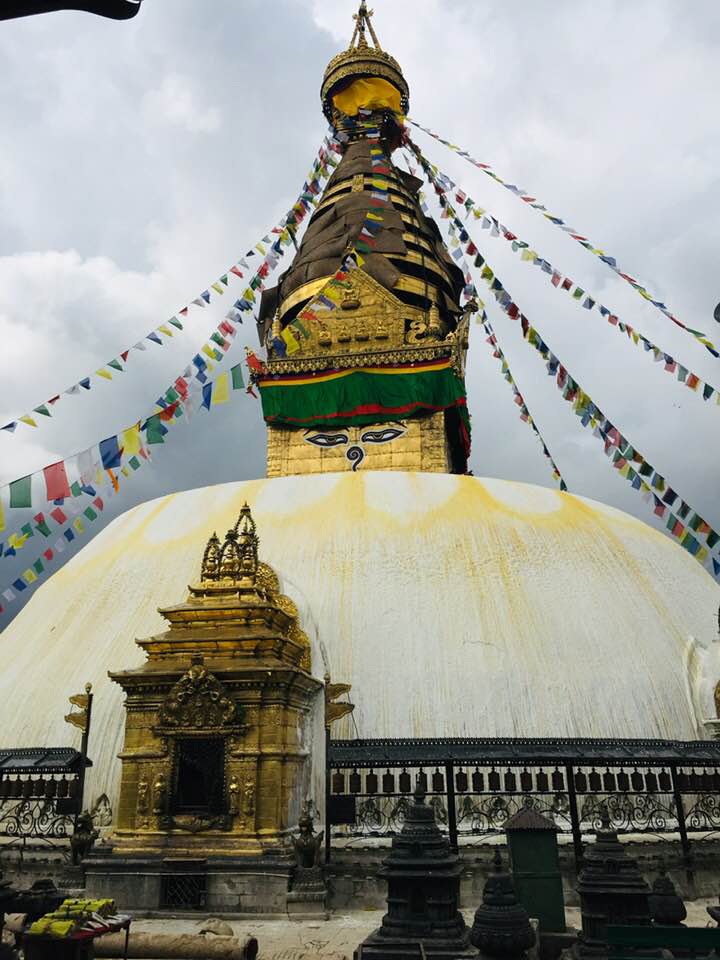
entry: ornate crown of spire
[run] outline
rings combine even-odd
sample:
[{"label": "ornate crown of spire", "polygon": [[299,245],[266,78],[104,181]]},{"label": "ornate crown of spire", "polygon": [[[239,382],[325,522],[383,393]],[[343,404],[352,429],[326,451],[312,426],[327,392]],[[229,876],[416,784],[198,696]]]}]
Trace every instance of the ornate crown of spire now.
[{"label": "ornate crown of spire", "polygon": [[224,580],[237,581],[249,579],[254,582],[258,569],[258,553],[259,539],[249,506],[245,503],[234,527],[229,530],[222,545],[216,533],[210,537],[203,556],[201,568],[201,577],[203,582]]},{"label": "ornate crown of spire", "polygon": [[[355,27],[348,49],[335,56],[326,69],[321,90],[321,98],[324,112],[328,120],[332,121],[333,108],[332,97],[338,87],[356,78],[365,77],[379,77],[387,80],[400,91],[403,111],[407,112],[409,107],[409,88],[398,62],[381,48],[371,20],[374,11],[368,10],[365,0],[361,0],[358,13],[353,15]],[[367,40],[368,32],[374,45],[370,46]]]}]

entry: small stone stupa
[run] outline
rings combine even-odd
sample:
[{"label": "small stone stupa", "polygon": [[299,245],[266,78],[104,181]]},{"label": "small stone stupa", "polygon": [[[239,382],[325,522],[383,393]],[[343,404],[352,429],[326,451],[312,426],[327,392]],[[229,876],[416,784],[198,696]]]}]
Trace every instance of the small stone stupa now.
[{"label": "small stone stupa", "polygon": [[649,925],[651,921],[649,906],[649,887],[639,871],[637,861],[629,855],[611,826],[607,806],[601,807],[601,828],[596,831],[596,842],[586,847],[583,867],[578,878],[577,888],[581,904],[582,928],[575,950],[577,956],[584,958],[608,955],[606,932],[609,925]]},{"label": "small stone stupa", "polygon": [[380,874],[388,883],[388,911],[383,918],[381,927],[368,937],[355,953],[355,960],[384,960],[425,957],[452,960],[477,956],[470,945],[469,932],[459,908],[459,888],[461,869],[459,857],[450,850],[449,842],[438,829],[432,807],[425,804],[425,792],[419,783],[401,831],[393,840],[391,853],[385,860]]},{"label": "small stone stupa", "polygon": [[503,869],[500,851],[496,846],[493,861],[493,871],[486,881],[483,892],[483,902],[476,911],[470,937],[472,944],[479,949],[481,957],[498,958],[505,960],[525,960],[527,950],[534,945],[536,937],[525,908],[519,903],[514,887],[512,876]]}]

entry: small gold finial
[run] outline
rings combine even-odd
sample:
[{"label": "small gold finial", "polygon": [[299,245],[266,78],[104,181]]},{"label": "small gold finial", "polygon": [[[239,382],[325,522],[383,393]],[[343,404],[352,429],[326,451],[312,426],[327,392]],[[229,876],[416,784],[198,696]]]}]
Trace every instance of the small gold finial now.
[{"label": "small gold finial", "polygon": [[206,546],[201,565],[201,581],[209,581],[228,580],[235,581],[246,578],[254,579],[258,569],[258,552],[259,538],[256,531],[256,525],[249,506],[246,502],[241,509],[236,525],[227,532],[222,546],[216,532],[211,536]]},{"label": "small gold finial", "polygon": [[381,48],[373,27],[371,19],[374,14],[374,10],[368,10],[366,0],[361,0],[357,14],[353,14],[353,19],[355,22],[355,27],[349,49],[353,49],[354,47],[363,48],[368,46],[365,34],[366,28],[369,32],[377,50],[381,50]]}]

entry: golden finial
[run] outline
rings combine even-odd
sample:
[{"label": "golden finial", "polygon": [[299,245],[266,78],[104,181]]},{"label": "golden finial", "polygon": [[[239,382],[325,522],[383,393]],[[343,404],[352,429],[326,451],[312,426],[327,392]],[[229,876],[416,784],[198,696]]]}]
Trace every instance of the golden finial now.
[{"label": "golden finial", "polygon": [[259,538],[256,531],[256,525],[249,506],[246,502],[241,510],[236,523],[227,533],[222,544],[215,533],[210,537],[204,552],[201,567],[201,580],[205,582],[209,581],[228,580],[236,581],[247,578],[255,579],[258,567],[258,554]]},{"label": "golden finial", "polygon": [[376,49],[381,51],[381,48],[374,30],[371,19],[374,14],[374,10],[368,10],[365,0],[361,0],[358,13],[352,15],[356,25],[354,30],[349,49],[352,49],[356,44],[356,39],[358,48],[366,47],[368,46],[365,34],[366,29],[369,31]]}]

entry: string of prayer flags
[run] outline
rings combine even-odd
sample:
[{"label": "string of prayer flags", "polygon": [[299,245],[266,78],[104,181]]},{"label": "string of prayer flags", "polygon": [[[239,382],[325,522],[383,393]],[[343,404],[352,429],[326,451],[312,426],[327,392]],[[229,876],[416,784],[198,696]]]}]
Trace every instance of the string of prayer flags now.
[{"label": "string of prayer flags", "polygon": [[[36,533],[47,540],[54,535],[49,519],[57,526],[55,533],[62,533],[52,547],[45,547],[41,555],[28,569],[0,592],[6,603],[12,602],[44,573],[49,572],[46,565],[66,549],[67,544],[73,542],[77,536],[88,532],[84,521],[94,522],[105,507],[104,499],[90,486],[81,487],[78,481],[68,485],[68,496],[72,498],[60,506],[55,506],[47,516],[41,512],[37,514],[16,533],[6,537],[5,544],[0,544],[0,556],[15,556]],[[241,363],[237,364],[231,370],[220,375],[215,382],[210,381],[202,387],[203,391],[209,391],[212,400],[207,409],[229,400],[230,393],[244,389]],[[132,454],[119,468],[102,470],[98,464],[98,474],[106,473],[111,483],[105,494],[119,494],[122,478],[129,479],[149,457],[146,450],[140,447],[139,456]],[[62,474],[54,469],[65,464],[61,462],[46,468],[43,472],[47,482],[50,476],[53,483],[60,483]],[[74,501],[83,491],[93,497],[90,503],[83,501],[79,504]],[[3,514],[3,505],[0,499],[0,519]],[[172,425],[178,420],[170,418],[168,422]],[[0,602],[0,615],[5,610]],[[134,432],[136,427],[122,433]],[[169,429],[162,425],[166,435]]]},{"label": "string of prayer flags", "polygon": [[[434,177],[434,185],[439,197],[453,194],[458,201],[462,197],[463,207],[479,221],[482,229],[489,230],[492,237],[501,238],[510,243],[513,251],[520,255],[522,262],[537,266],[555,288],[571,293],[571,298],[588,311],[597,309],[602,317],[631,343],[640,348],[656,362],[663,364],[663,370],[673,376],[707,401],[715,397],[716,404],[720,405],[720,390],[702,379],[696,374],[675,360],[672,356],[601,303],[597,297],[590,294],[556,269],[552,263],[539,254],[486,210],[475,205],[474,201],[453,181],[427,160],[414,142],[409,137],[406,142],[409,148],[421,164],[429,179]],[[453,211],[454,222],[460,230],[460,237],[464,232],[468,255],[475,256],[475,264],[481,267],[479,252],[468,236],[462,222]]]},{"label": "string of prayer flags", "polygon": [[[331,169],[337,166],[337,161],[330,155],[335,152],[336,140],[330,135],[325,137],[296,201],[279,224],[270,231],[275,237],[264,236],[263,240],[269,245],[269,251],[259,242],[187,306],[148,333],[145,337],[96,370],[94,375],[84,377],[70,387],[28,412],[0,426],[0,430],[13,435],[19,423],[37,429],[40,416],[50,418],[52,406],[64,396],[81,395],[91,390],[93,376],[106,380],[113,380],[113,373],[123,373],[132,350],[145,352],[147,341],[161,346],[173,336],[173,329],[184,330],[181,318],[187,318],[191,305],[203,308],[210,303],[212,295],[222,296],[231,276],[241,279],[245,277],[243,270],[249,270],[249,258],[258,256],[258,251],[262,251],[263,261],[244,292],[225,319],[241,322],[240,312],[251,310],[255,299],[255,290],[261,288],[262,282],[277,265],[287,245],[294,242],[294,230],[315,203],[323,182],[329,177]],[[235,328],[219,329],[219,335],[224,335],[218,343],[221,349],[229,349],[225,337],[234,335]],[[208,355],[217,360],[216,351]],[[213,349],[207,344],[208,351]]]},{"label": "string of prayer flags", "polygon": [[431,130],[408,118],[407,122],[424,132],[464,159],[518,197],[528,206],[537,211],[548,221],[559,228],[609,267],[639,293],[642,298],[653,305],[677,326],[689,333],[699,342],[716,358],[720,358],[720,350],[703,332],[687,325],[676,317],[667,306],[638,281],[619,267],[616,259],[597,247],[587,238],[561,218],[549,212],[546,207],[535,198],[516,185],[505,181],[492,169],[491,165],[478,161],[466,151],[442,138]]},{"label": "string of prayer flags", "polygon": [[[150,459],[147,447],[164,442],[170,427],[191,410],[195,390],[203,390],[209,398],[213,396],[213,381],[187,386],[182,397],[177,392],[173,402],[167,403],[157,412],[86,450],[63,461],[49,465],[43,469],[0,488],[0,530],[4,529],[5,506],[3,492],[8,489],[7,506],[11,509],[25,509],[47,504],[55,506],[47,515],[60,526],[66,524],[68,503],[82,496],[95,496],[97,487],[109,480],[116,487],[118,472],[136,471],[140,465],[139,458]],[[213,406],[226,402],[231,391],[244,389],[242,364],[238,363],[226,373],[219,375]],[[26,523],[20,530],[6,537],[4,545],[0,543],[0,556],[14,556],[33,535],[33,525]],[[45,479],[42,493],[38,484],[33,491],[33,478],[41,476]],[[46,519],[41,512],[36,518],[36,523],[46,523]],[[78,477],[70,483],[69,476],[70,471]]]},{"label": "string of prayer flags", "polygon": [[[491,278],[484,278],[501,310],[513,319],[519,319],[523,337],[545,360],[547,372],[552,376],[564,400],[571,404],[582,425],[603,443],[604,452],[620,475],[636,490],[659,517],[673,516],[673,524],[668,523],[667,529],[691,555],[707,569],[720,583],[720,556],[710,554],[720,541],[720,535],[688,504],[671,488],[669,483],[607,417],[568,370],[536,329],[532,327],[493,270]],[[678,517],[669,510],[677,500],[680,505],[673,507],[678,515],[692,518],[684,524],[676,521]],[[669,490],[673,498],[666,500],[660,497]]]},{"label": "string of prayer flags", "polygon": [[493,355],[501,364],[501,370],[504,378],[512,390],[515,402],[518,406],[520,419],[531,427],[540,443],[545,458],[549,461],[554,479],[558,482],[561,491],[567,491],[567,485],[541,434],[539,429],[527,406],[527,402],[519,390],[511,372],[507,359],[499,343],[495,332],[482,302],[480,306],[481,312],[478,322],[482,323],[487,336],[486,341],[493,350]]}]

